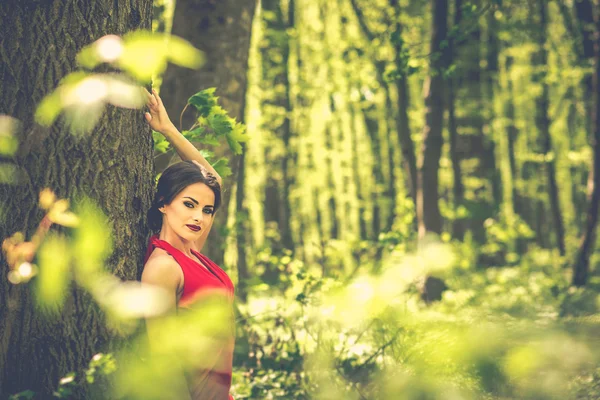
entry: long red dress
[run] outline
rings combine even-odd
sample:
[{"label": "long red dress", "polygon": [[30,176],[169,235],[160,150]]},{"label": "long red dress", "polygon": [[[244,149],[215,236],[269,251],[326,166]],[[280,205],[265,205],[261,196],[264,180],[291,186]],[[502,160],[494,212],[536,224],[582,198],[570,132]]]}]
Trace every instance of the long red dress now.
[{"label": "long red dress", "polygon": [[[193,250],[192,253],[201,261],[203,265],[199,263],[157,236],[151,236],[144,261],[144,265],[156,247],[162,249],[174,258],[181,268],[184,276],[184,289],[178,304],[178,310],[191,308],[196,301],[206,294],[217,293],[222,293],[230,306],[232,306],[234,297],[234,286],[228,275],[211,260],[207,257]],[[196,369],[187,375],[190,392],[193,399],[212,400],[234,400],[229,393],[231,383],[234,337],[232,333],[230,339],[225,341],[217,341],[216,348],[212,347],[209,354],[204,355],[206,359],[200,363],[205,367]],[[233,329],[233,320],[231,328]]]}]

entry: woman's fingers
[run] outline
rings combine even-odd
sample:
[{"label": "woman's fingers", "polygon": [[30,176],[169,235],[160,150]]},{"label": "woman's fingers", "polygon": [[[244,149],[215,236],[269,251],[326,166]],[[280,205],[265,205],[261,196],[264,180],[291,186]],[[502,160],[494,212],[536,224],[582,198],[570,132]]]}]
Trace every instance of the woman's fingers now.
[{"label": "woman's fingers", "polygon": [[152,93],[154,96],[159,106],[163,106],[162,100],[159,95],[157,91],[154,89],[152,89]]},{"label": "woman's fingers", "polygon": [[[156,98],[153,93],[148,92],[146,88],[143,88],[147,96],[147,102],[148,106],[155,106],[159,104],[157,99]],[[153,91],[154,93],[154,90]]]}]

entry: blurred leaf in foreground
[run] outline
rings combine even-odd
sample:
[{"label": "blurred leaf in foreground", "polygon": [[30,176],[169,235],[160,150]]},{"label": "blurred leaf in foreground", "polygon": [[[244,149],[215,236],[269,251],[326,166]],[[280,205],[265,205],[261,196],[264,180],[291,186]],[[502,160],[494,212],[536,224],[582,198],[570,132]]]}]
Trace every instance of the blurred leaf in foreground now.
[{"label": "blurred leaf in foreground", "polygon": [[38,258],[40,269],[39,276],[36,282],[36,299],[38,307],[44,311],[58,311],[62,306],[66,297],[68,285],[71,279],[71,275],[69,270],[71,257],[69,247],[65,238],[56,234],[51,234],[44,242],[38,254]]},{"label": "blurred leaf in foreground", "polygon": [[74,250],[74,257],[76,261],[77,278],[79,282],[85,286],[92,284],[97,275],[102,269],[106,258],[112,251],[112,239],[109,222],[106,217],[98,207],[90,199],[83,199],[76,204],[76,212],[80,219],[80,223],[75,233],[73,246]]},{"label": "blurred leaf in foreground", "polygon": [[77,58],[81,66],[91,69],[102,63],[109,63],[114,64],[142,82],[149,82],[154,75],[159,75],[163,73],[169,61],[180,66],[196,69],[203,64],[203,54],[188,42],[176,36],[157,34],[147,31],[138,31],[127,34],[121,38],[115,35],[108,35],[101,38],[81,51]]},{"label": "blurred leaf in foreground", "polygon": [[5,115],[0,115],[0,155],[10,156],[17,150],[18,146],[18,141],[14,135],[19,127],[19,121],[11,116]]},{"label": "blurred leaf in foreground", "polygon": [[111,104],[118,107],[127,108],[140,108],[144,106],[146,100],[142,88],[133,82],[118,74],[89,74],[82,72],[74,72],[65,77],[55,91],[45,97],[37,108],[35,117],[37,122],[45,126],[51,126],[63,111],[66,121],[73,133],[85,133],[93,129],[99,120],[106,104]]}]

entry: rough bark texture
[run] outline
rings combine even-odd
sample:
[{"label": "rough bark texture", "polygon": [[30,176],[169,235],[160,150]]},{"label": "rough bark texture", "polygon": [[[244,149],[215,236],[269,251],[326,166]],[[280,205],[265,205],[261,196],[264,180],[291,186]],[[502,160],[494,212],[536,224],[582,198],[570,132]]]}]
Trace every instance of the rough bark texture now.
[{"label": "rough bark texture", "polygon": [[594,61],[593,88],[594,97],[593,98],[594,109],[593,118],[594,130],[591,142],[594,156],[592,168],[590,172],[590,181],[592,184],[590,188],[589,205],[585,231],[578,250],[575,262],[573,266],[573,275],[572,284],[578,286],[582,286],[587,283],[589,272],[589,263],[591,254],[594,248],[600,203],[600,36],[600,16],[596,16],[596,35]]},{"label": "rough bark texture", "polygon": [[[152,190],[152,138],[140,111],[109,108],[93,132],[78,139],[68,133],[60,122],[47,129],[33,123],[33,115],[40,100],[57,86],[59,79],[75,69],[75,56],[82,47],[107,34],[122,34],[135,29],[150,29],[152,4],[150,0],[136,0],[117,2],[86,0],[22,1],[11,0],[0,3],[0,114],[8,114],[20,120],[23,128],[19,136],[21,146],[13,161],[22,171],[21,184],[13,186],[0,185],[0,203],[6,212],[0,222],[0,240],[17,231],[24,231],[29,238],[44,214],[37,206],[38,192],[45,187],[51,187],[61,197],[72,198],[85,194],[95,201],[108,216],[113,228],[114,251],[106,267],[122,279],[136,280],[141,270],[148,232],[145,222],[145,210],[150,206]],[[88,294],[79,289],[72,289],[59,319],[47,321],[34,311],[31,284],[14,286],[7,281],[7,266],[3,257],[0,262],[0,397],[27,389],[42,393],[40,398],[49,398],[60,377],[71,371],[81,371],[95,353],[111,349],[111,335],[103,325],[103,316]]]},{"label": "rough bark texture", "polygon": [[443,69],[446,65],[446,54],[441,48],[441,43],[446,39],[447,29],[448,1],[444,0],[439,1],[431,0],[432,18],[432,29],[430,50],[432,54],[430,67],[431,71],[425,84],[425,107],[426,105],[422,153],[419,161],[417,201],[417,214],[419,226],[419,237],[424,236],[426,232],[441,234],[442,230],[442,220],[439,207],[438,183],[439,179],[438,173],[443,141],[442,132],[444,115],[444,90]]},{"label": "rough bark texture", "polygon": [[[547,6],[544,0],[538,0],[538,7],[540,22],[540,29],[538,35],[538,43],[539,49],[535,57],[534,63],[540,70],[536,79],[542,84],[542,93],[536,100],[536,126],[539,132],[541,139],[541,149],[545,155],[553,151],[552,140],[550,133],[549,104],[549,88],[545,79],[548,60],[548,56],[545,46],[545,42],[547,35]],[[561,255],[565,255],[564,230],[558,192],[558,187],[556,179],[556,168],[554,159],[546,160],[546,168],[548,191],[549,196],[554,228],[556,235],[556,243]]]},{"label": "rough bark texture", "polygon": [[[184,38],[205,53],[206,62],[200,70],[192,70],[169,65],[165,73],[161,90],[163,99],[169,115],[178,122],[178,118],[189,97],[200,90],[216,86],[216,95],[220,97],[219,102],[228,113],[239,121],[243,120],[243,114],[247,82],[247,70],[252,22],[256,6],[256,0],[178,0],[174,12],[172,34]],[[216,217],[205,253],[218,264],[222,264],[225,244],[223,233],[227,223],[231,186],[236,180],[236,168],[232,168],[235,175],[224,179],[223,204]],[[192,126],[194,116],[192,112],[185,112],[182,127]],[[224,146],[216,151],[217,155],[232,155]]]}]

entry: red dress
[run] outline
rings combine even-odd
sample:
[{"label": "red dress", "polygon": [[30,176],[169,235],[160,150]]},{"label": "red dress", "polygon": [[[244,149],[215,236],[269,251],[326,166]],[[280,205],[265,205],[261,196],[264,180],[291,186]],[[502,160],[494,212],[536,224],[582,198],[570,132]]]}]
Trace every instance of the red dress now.
[{"label": "red dress", "polygon": [[[226,273],[207,257],[193,250],[192,253],[201,261],[204,266],[199,263],[157,236],[151,236],[144,261],[144,265],[156,247],[162,249],[174,258],[181,268],[184,276],[184,289],[178,304],[178,310],[189,308],[205,294],[218,293],[223,294],[228,303],[228,307],[233,305],[234,287],[232,282]],[[230,340],[222,341],[215,348],[211,348],[211,354],[206,356],[207,360],[202,360],[205,367],[194,370],[187,377],[191,395],[193,399],[211,400],[234,400],[229,393],[231,383],[234,337],[232,333]],[[233,330],[233,320],[231,326]]]}]

